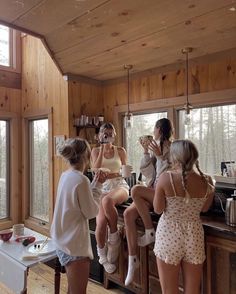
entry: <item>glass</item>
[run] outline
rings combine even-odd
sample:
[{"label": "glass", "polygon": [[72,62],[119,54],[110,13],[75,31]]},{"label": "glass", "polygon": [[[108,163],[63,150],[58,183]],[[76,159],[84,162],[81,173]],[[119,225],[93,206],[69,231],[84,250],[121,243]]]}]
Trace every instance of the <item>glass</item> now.
[{"label": "glass", "polygon": [[232,105],[219,106],[200,108],[195,108],[190,111],[190,121],[189,125],[184,124],[185,116],[185,110],[180,110],[178,114],[179,122],[179,139],[191,139],[196,145],[199,152],[199,156],[200,168],[206,173],[212,176],[215,174],[222,174],[220,169],[222,161],[236,161],[236,104]]},{"label": "glass", "polygon": [[6,66],[10,66],[10,43],[9,41],[10,37],[10,32],[9,28],[2,25],[0,25],[0,65]]},{"label": "glass", "polygon": [[0,219],[3,219],[9,217],[10,213],[9,208],[9,184],[8,186],[9,180],[9,132],[8,134],[9,127],[9,123],[8,121],[0,120]]},{"label": "glass", "polygon": [[48,119],[32,120],[30,126],[30,164],[31,168],[30,173],[30,216],[37,218],[44,221],[49,221],[49,165],[48,150],[49,146],[48,135]]},{"label": "glass", "polygon": [[128,163],[133,166],[133,170],[138,176],[140,172],[140,163],[141,159],[143,156],[143,149],[140,143],[139,142],[139,137],[143,135],[152,134],[153,134],[153,132],[156,121],[162,118],[167,118],[167,112],[160,112],[160,113],[138,114],[134,114],[133,117],[133,127],[131,128],[125,128],[124,131],[124,141],[127,154]]}]

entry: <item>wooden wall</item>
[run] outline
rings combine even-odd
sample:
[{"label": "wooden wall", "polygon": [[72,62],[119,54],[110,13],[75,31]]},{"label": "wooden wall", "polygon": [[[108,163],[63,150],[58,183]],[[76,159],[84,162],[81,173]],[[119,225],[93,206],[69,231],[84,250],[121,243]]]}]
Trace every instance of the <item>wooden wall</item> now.
[{"label": "wooden wall", "polygon": [[[179,67],[171,70],[165,69],[161,72],[153,73],[153,70],[148,71],[131,76],[130,83],[130,103],[132,104],[160,99],[183,96],[185,92],[185,71],[183,65]],[[232,88],[236,88],[236,54],[232,54],[232,56],[229,56],[208,62],[204,61],[204,62],[199,61],[193,64],[190,63],[189,76],[189,94],[198,94],[202,93],[228,89]],[[127,104],[127,80],[122,79],[104,82],[103,93],[105,117],[107,120],[112,121],[114,116],[114,106],[117,106]]]},{"label": "wooden wall", "polygon": [[74,127],[73,128],[74,119],[80,117],[81,113],[88,116],[95,116],[99,114],[103,114],[104,110],[102,92],[102,88],[101,84],[92,82],[88,78],[88,82],[78,81],[69,81],[69,113],[70,131],[70,135],[72,136],[76,135],[76,131]]}]

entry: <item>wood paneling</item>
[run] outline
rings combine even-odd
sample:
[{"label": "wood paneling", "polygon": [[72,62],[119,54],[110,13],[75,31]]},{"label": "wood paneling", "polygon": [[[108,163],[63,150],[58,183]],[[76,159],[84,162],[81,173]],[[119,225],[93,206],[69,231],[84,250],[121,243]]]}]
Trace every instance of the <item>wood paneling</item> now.
[{"label": "wood paneling", "polygon": [[1,87],[5,87],[15,89],[21,89],[21,74],[13,72],[10,72],[3,70],[0,69],[0,85]]},{"label": "wood paneling", "polygon": [[[131,74],[130,87],[130,95],[131,111],[133,105],[147,101],[152,101],[174,97],[182,97],[185,93],[185,69],[175,69],[177,70],[167,72],[152,74],[147,74],[147,76],[138,75],[133,77]],[[190,85],[189,94],[199,94],[203,93],[236,88],[236,56],[232,54],[232,56],[215,62],[200,64],[192,64],[190,68],[190,79],[189,83]],[[114,106],[127,105],[127,82],[123,79],[108,83],[103,85],[103,91],[105,118],[109,121],[114,121]]]},{"label": "wood paneling", "polygon": [[[135,71],[140,72],[152,68],[175,63],[183,59],[181,49],[186,46],[194,47],[191,58],[207,55],[225,50],[236,48],[235,27],[235,3],[230,0],[200,0],[196,2],[168,0],[150,0],[146,1],[140,0],[93,0],[84,1],[64,0],[58,1],[28,0],[12,2],[4,0],[0,4],[0,22],[19,28],[26,32],[30,32],[36,36],[40,36],[49,47],[49,51],[64,74],[70,73],[77,74],[100,80],[105,80],[124,76],[123,65],[128,63],[135,64]],[[169,95],[172,90],[166,84],[165,95]],[[171,83],[171,79],[168,75],[165,83]]]}]

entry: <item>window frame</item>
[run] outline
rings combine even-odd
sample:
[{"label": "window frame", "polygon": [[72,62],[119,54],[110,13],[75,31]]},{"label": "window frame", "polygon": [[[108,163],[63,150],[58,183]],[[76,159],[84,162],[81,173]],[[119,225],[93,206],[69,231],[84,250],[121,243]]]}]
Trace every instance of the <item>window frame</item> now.
[{"label": "window frame", "polygon": [[19,171],[21,166],[21,160],[20,127],[20,119],[17,113],[8,112],[4,112],[0,111],[0,119],[5,120],[9,122],[8,127],[8,134],[9,138],[8,145],[9,150],[8,159],[8,175],[9,181],[8,179],[9,202],[9,217],[0,220],[0,229],[10,228],[13,224],[19,222],[21,218],[20,211],[19,207],[21,207],[21,175]]},{"label": "window frame", "polygon": [[[160,98],[155,100],[142,102],[134,104],[130,104],[130,112],[140,114],[144,113],[157,112],[167,111],[167,117],[173,122],[174,130],[174,137],[177,139],[179,136],[179,122],[178,111],[183,109],[186,102],[186,96],[179,96],[181,97]],[[189,101],[193,106],[197,108],[202,107],[207,107],[214,106],[235,104],[236,96],[236,88],[214,91],[197,94],[193,94],[189,95]],[[123,145],[124,141],[123,122],[122,118],[127,110],[127,104],[114,107],[114,123],[117,128],[117,138],[118,144]]]},{"label": "window frame", "polygon": [[0,70],[18,73],[22,72],[21,71],[21,32],[20,32],[9,27],[7,25],[1,24],[2,25],[9,28],[9,58],[10,64],[9,66],[5,66],[0,64]]},{"label": "window frame", "polygon": [[[53,197],[54,193],[53,176],[53,147],[52,140],[53,136],[52,131],[52,109],[33,112],[24,113],[23,118],[23,167],[24,165],[23,174],[23,190],[22,188],[23,198],[22,200],[23,204],[23,218],[25,225],[29,228],[37,231],[44,234],[48,234],[53,215]],[[49,125],[48,134],[48,140],[49,144],[48,148],[49,164],[49,217],[49,223],[30,216],[30,195],[31,185],[28,180],[30,177],[31,170],[31,166],[29,158],[30,154],[30,123],[34,120],[38,119],[48,119],[48,127]]]}]

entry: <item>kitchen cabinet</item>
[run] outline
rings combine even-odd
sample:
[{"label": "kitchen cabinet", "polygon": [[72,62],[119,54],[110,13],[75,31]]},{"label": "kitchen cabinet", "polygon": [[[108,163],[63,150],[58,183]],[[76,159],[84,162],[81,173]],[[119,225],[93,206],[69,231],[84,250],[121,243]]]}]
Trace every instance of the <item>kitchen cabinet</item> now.
[{"label": "kitchen cabinet", "polygon": [[236,294],[236,239],[227,239],[215,236],[207,235],[206,238],[206,250],[207,256],[206,265],[204,270],[203,287],[203,293],[210,294]]}]

